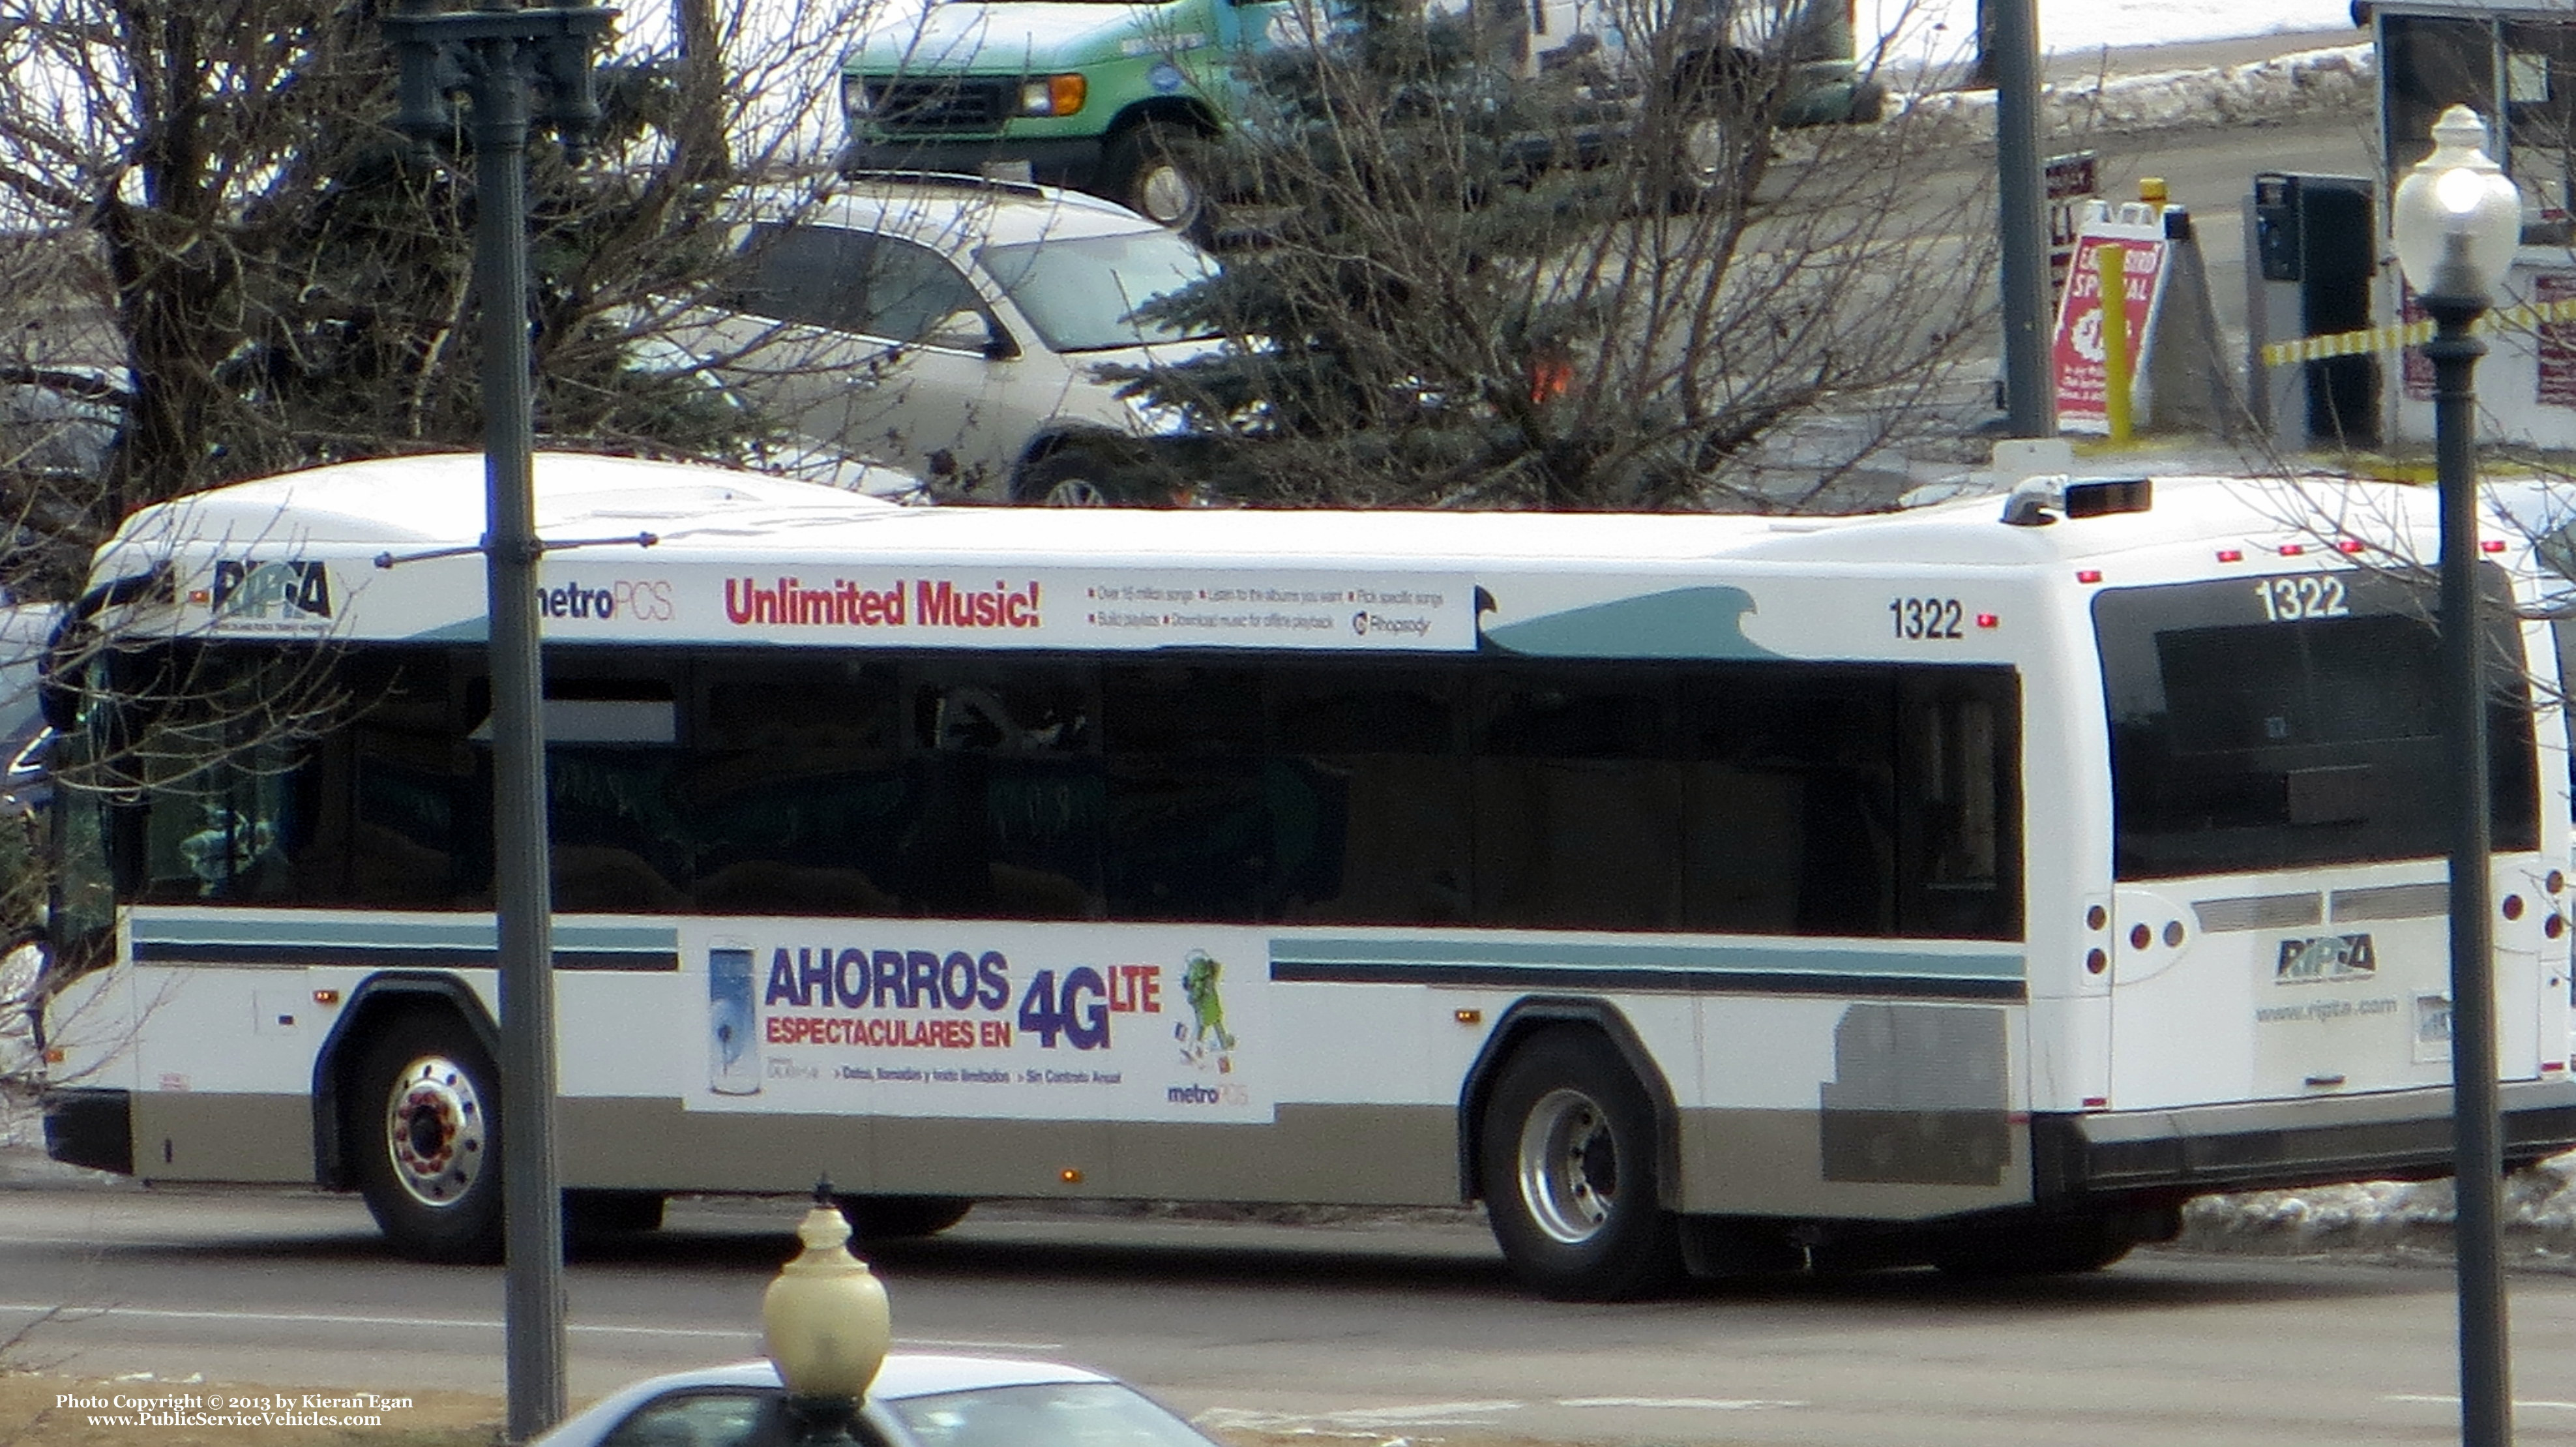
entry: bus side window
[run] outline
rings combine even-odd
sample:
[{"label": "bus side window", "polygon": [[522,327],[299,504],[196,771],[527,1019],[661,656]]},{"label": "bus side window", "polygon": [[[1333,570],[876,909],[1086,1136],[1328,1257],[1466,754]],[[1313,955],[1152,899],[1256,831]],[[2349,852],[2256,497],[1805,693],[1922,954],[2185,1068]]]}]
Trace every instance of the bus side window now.
[{"label": "bus side window", "polygon": [[2012,938],[2020,933],[2016,880],[2018,873],[2015,696],[2011,676],[1994,671],[1915,670],[1905,679],[1901,718],[1900,794],[1902,902],[1900,929],[1909,935]]},{"label": "bus side window", "polygon": [[894,665],[834,654],[786,660],[709,655],[697,669],[701,719],[679,791],[693,840],[690,895],[702,913],[888,915],[903,912],[894,881],[896,841],[910,817],[911,799],[901,760],[901,690]]},{"label": "bus side window", "polygon": [[1273,834],[1262,768],[1262,673],[1253,667],[1138,662],[1109,664],[1102,669],[1102,713],[1107,785],[1104,884],[1109,915],[1120,920],[1254,920],[1261,916],[1272,853]]},{"label": "bus side window", "polygon": [[155,682],[169,701],[137,733],[131,752],[143,776],[143,874],[139,893],[146,901],[292,902],[296,885],[288,854],[306,849],[312,833],[310,741],[336,702],[314,657],[284,654],[258,659],[217,649],[171,649],[163,656],[168,671]]},{"label": "bus side window", "polygon": [[1414,663],[1329,663],[1273,666],[1268,718],[1268,780],[1274,836],[1269,917],[1294,922],[1353,924],[1440,924],[1465,922],[1470,913],[1471,793],[1462,742],[1459,673]]},{"label": "bus side window", "polygon": [[1100,858],[1105,809],[1094,670],[1055,662],[958,658],[924,662],[910,674],[910,822],[896,845],[897,892],[913,915],[980,918],[1095,919],[1105,917]]},{"label": "bus side window", "polygon": [[1719,666],[1686,677],[1681,700],[1686,771],[1684,846],[1688,884],[1685,928],[1813,935],[1885,936],[1896,930],[1893,679],[1886,670],[1747,663]]},{"label": "bus side window", "polygon": [[1554,666],[1541,673],[1504,672],[1487,680],[1479,698],[1474,770],[1475,920],[1490,926],[1637,929],[1670,928],[1679,912],[1681,838],[1680,769],[1673,756],[1671,692],[1662,674],[1629,669]]}]

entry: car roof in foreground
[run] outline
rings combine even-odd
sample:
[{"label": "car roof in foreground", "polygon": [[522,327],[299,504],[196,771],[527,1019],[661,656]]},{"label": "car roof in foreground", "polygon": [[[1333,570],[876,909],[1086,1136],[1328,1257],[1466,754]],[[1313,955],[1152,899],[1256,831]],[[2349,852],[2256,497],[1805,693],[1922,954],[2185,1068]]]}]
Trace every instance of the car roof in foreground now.
[{"label": "car roof in foreground", "polygon": [[945,175],[873,174],[831,182],[818,190],[771,188],[758,193],[758,213],[778,219],[801,219],[817,224],[975,242],[1009,244],[1055,238],[1119,235],[1163,229],[1146,218],[1106,200],[1057,188]]},{"label": "car roof in foreground", "polygon": [[[870,1401],[902,1400],[956,1392],[1042,1384],[1112,1382],[1116,1379],[1084,1368],[1039,1360],[926,1353],[896,1352],[888,1356],[866,1395]],[[642,1404],[671,1393],[716,1389],[775,1388],[781,1384],[775,1366],[764,1359],[652,1376],[623,1386],[570,1418],[547,1436],[570,1444],[594,1441]]]}]

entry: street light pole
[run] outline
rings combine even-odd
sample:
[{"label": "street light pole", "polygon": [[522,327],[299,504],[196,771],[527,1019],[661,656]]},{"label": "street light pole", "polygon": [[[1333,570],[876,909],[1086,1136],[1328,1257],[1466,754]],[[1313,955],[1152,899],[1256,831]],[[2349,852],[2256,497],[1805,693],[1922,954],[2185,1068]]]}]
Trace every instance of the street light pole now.
[{"label": "street light pole", "polygon": [[[494,756],[495,916],[500,978],[501,1116],[508,1439],[524,1444],[564,1417],[566,1403],[561,1201],[553,1128],[556,1070],[540,650],[535,599],[540,542],[535,527],[524,154],[532,122],[556,129],[576,155],[599,120],[590,84],[590,48],[614,12],[580,4],[440,12],[431,0],[405,0],[382,24],[401,66],[399,126],[425,148],[455,134],[448,95],[463,92],[471,106],[477,209],[474,289],[481,303],[487,504],[485,538]],[[542,111],[531,106],[531,92],[547,95]]]},{"label": "street light pole", "polygon": [[2510,263],[2520,226],[2519,192],[2483,150],[2485,127],[2467,107],[2453,106],[2434,125],[2435,150],[2402,181],[2392,206],[2401,269],[2437,328],[2424,353],[2433,365],[2440,544],[2440,653],[2445,746],[2450,756],[2449,932],[2456,1189],[2455,1239],[2463,1447],[2508,1447],[2512,1436],[2507,1314],[2500,1255],[2502,1137],[2498,1101],[2491,921],[2491,825],[2480,587],[2473,372],[2487,347],[2471,333]]},{"label": "street light pole", "polygon": [[2017,438],[2046,438],[2058,436],[2050,355],[2050,294],[2044,170],[2040,141],[2040,79],[2036,0],[1987,0],[1980,10],[1981,64],[1991,69],[1996,91],[1999,245],[1999,293],[2008,435]]}]

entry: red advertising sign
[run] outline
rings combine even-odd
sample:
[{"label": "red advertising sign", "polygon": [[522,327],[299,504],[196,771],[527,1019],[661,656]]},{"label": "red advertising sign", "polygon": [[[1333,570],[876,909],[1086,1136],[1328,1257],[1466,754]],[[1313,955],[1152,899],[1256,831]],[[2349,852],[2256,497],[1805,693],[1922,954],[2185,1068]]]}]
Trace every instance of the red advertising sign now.
[{"label": "red advertising sign", "polygon": [[2101,248],[2114,245],[2122,247],[2127,361],[2133,392],[2148,353],[2149,336],[2164,283],[2167,248],[2160,225],[2132,227],[2097,222],[2078,239],[2072,270],[2058,310],[2052,352],[2058,420],[2062,431],[2108,433],[2106,347],[2102,303]]},{"label": "red advertising sign", "polygon": [[[2576,321],[2539,322],[2535,327],[2537,363],[2536,403],[2546,406],[2576,407]],[[2576,270],[2531,273],[2529,301],[2542,306],[2576,297]]]},{"label": "red advertising sign", "polygon": [[2098,154],[2089,150],[2049,158],[2043,169],[2050,239],[2050,297],[2062,296],[2071,265],[2084,209],[2083,202],[2099,197]]}]

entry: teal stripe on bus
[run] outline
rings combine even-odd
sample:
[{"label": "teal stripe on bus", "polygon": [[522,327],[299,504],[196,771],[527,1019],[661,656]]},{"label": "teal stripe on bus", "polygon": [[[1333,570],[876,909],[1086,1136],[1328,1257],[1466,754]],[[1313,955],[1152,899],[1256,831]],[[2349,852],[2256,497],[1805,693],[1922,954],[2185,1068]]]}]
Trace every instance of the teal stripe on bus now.
[{"label": "teal stripe on bus", "polygon": [[1902,997],[1912,999],[2015,1000],[2026,997],[2026,957],[1984,950],[1930,951],[1914,948],[1867,950],[1798,944],[1767,946],[1655,944],[1273,939],[1269,975],[1273,981],[1303,983],[1388,983],[1494,988]]}]

